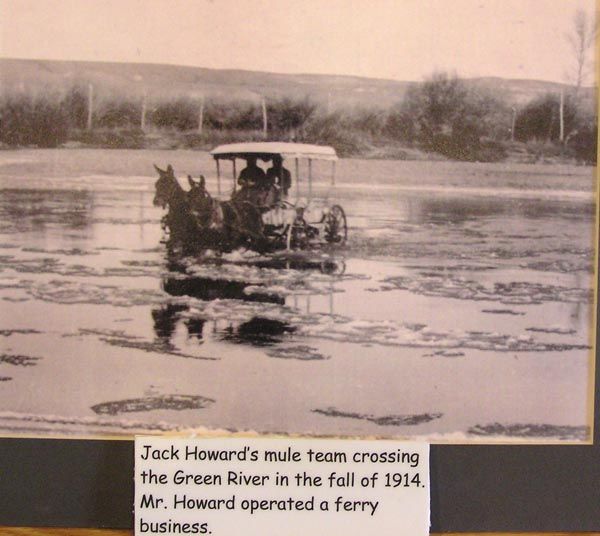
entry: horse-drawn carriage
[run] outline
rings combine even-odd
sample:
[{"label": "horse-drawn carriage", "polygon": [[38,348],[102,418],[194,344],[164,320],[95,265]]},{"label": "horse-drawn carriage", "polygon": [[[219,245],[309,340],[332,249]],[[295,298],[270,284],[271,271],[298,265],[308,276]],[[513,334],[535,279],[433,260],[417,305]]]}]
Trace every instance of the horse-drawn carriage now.
[{"label": "horse-drawn carriage", "polygon": [[[326,245],[343,245],[347,238],[347,220],[342,206],[328,203],[331,192],[335,187],[335,164],[337,157],[334,148],[316,145],[276,142],[257,142],[220,145],[211,151],[217,167],[217,196],[208,193],[204,176],[197,182],[188,176],[190,190],[186,191],[179,184],[170,165],[165,171],[155,167],[159,173],[154,204],[170,208],[163,221],[172,239],[187,245],[197,245],[213,249],[228,250],[243,246],[259,251],[306,249]],[[225,160],[231,163],[233,180],[232,189],[222,194],[222,164]],[[329,184],[323,188],[323,182],[314,183],[314,164],[318,163],[321,171],[330,163]],[[237,160],[246,160],[246,167],[237,175]],[[256,162],[270,162],[272,167],[265,172]],[[308,175],[303,180],[300,170],[305,167]],[[293,173],[284,166],[293,162]],[[314,195],[318,188],[322,195]]]}]

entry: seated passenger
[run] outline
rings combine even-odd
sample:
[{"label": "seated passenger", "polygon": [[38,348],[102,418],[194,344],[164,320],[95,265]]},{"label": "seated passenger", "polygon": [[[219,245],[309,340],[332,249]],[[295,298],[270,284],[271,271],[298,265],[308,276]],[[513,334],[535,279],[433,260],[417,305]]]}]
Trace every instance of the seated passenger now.
[{"label": "seated passenger", "polygon": [[238,184],[243,188],[264,188],[266,181],[266,176],[264,170],[257,165],[257,157],[246,157],[246,166],[240,173],[238,179]]},{"label": "seated passenger", "polygon": [[264,206],[272,204],[271,198],[272,182],[267,177],[263,169],[256,164],[257,157],[246,157],[247,165],[240,173],[238,179],[238,183],[241,187],[238,193],[234,194],[233,198],[237,201],[243,201],[248,202],[256,206]]},{"label": "seated passenger", "polygon": [[283,197],[287,197],[291,184],[291,173],[282,165],[283,161],[282,156],[277,155],[272,158],[272,167],[268,169],[266,174],[267,180],[270,184],[275,184],[280,190]]}]

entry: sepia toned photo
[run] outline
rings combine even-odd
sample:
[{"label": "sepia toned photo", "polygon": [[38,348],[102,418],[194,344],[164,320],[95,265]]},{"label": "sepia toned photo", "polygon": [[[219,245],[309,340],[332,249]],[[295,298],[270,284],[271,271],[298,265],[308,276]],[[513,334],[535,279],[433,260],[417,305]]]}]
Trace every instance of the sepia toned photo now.
[{"label": "sepia toned photo", "polygon": [[596,12],[593,0],[213,1],[4,1],[0,40],[0,437],[130,438],[135,434],[184,432],[409,439],[448,443],[590,443],[593,422],[597,240],[597,175]]}]

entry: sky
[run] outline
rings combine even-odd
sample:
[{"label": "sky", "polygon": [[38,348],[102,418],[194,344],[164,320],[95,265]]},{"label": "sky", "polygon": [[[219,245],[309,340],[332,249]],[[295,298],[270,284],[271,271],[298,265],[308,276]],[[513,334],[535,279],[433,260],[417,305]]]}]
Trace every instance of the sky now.
[{"label": "sky", "polygon": [[14,58],[160,63],[290,73],[340,74],[404,80],[421,80],[435,71],[448,71],[464,77],[489,76],[565,81],[574,59],[565,35],[573,28],[573,15],[578,8],[584,9],[593,19],[595,0],[0,0],[0,56]]}]

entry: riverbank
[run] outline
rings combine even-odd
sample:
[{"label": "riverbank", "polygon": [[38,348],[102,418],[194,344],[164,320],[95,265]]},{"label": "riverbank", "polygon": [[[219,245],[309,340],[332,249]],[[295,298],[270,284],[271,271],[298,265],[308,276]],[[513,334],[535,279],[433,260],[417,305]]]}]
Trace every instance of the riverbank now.
[{"label": "riverbank", "polygon": [[[584,192],[596,191],[596,168],[569,164],[530,164],[515,162],[489,163],[476,163],[441,160],[434,161],[420,160],[371,160],[363,158],[341,158],[336,165],[337,184],[341,187],[350,184],[370,184],[376,176],[378,184],[411,187],[440,186],[446,188],[486,189],[491,188],[526,190],[549,190]],[[21,149],[0,151],[0,188],[27,187],[45,188],[54,178],[87,177],[92,182],[100,177],[108,178],[107,188],[114,182],[109,177],[141,177],[150,178],[155,176],[154,164],[164,167],[170,163],[180,178],[190,174],[197,178],[201,173],[209,179],[216,176],[215,162],[207,151],[154,149],[137,150],[127,149],[118,150],[73,148],[69,149]],[[316,179],[329,177],[331,170],[330,163],[314,162],[314,170]],[[231,166],[223,165],[222,172],[225,181],[231,178]]]}]

